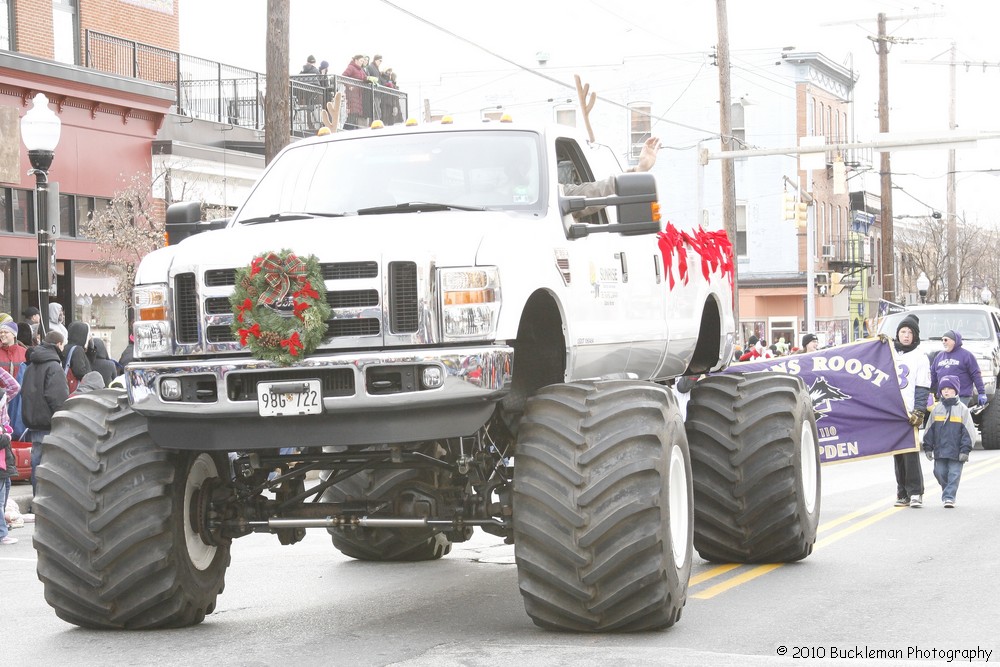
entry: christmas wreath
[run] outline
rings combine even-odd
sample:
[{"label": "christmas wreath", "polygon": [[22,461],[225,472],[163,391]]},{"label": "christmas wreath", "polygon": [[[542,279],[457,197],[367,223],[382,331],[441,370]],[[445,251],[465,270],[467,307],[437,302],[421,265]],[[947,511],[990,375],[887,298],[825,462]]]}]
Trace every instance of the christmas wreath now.
[{"label": "christmas wreath", "polygon": [[326,301],[326,290],[318,260],[312,254],[304,259],[284,248],[279,252],[269,251],[254,257],[249,266],[238,269],[236,276],[236,287],[230,299],[234,320],[230,328],[242,347],[248,348],[255,358],[288,365],[300,360],[317,348],[326,334],[326,321],[332,312]]}]

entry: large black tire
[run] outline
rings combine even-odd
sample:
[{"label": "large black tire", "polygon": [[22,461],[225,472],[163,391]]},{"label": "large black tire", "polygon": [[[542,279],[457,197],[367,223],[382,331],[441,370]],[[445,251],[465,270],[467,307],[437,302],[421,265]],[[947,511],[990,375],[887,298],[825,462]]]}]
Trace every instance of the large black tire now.
[{"label": "large black tire", "polygon": [[995,395],[983,412],[979,426],[982,445],[983,449],[992,450],[1000,449],[1000,396]]},{"label": "large black tire", "polygon": [[[445,535],[435,530],[418,528],[369,528],[353,527],[329,529],[333,544],[343,555],[360,560],[379,561],[413,562],[439,559],[451,551],[451,543]],[[322,502],[337,502],[371,500],[392,500],[388,513],[413,517],[421,515],[419,507],[422,489],[426,488],[428,497],[433,493],[433,473],[416,469],[386,469],[388,470],[361,471],[327,489],[322,496]]]},{"label": "large black tire", "polygon": [[810,554],[815,543],[820,509],[820,472],[815,419],[809,394],[801,380],[795,376],[766,372],[741,375],[717,375],[701,379],[693,389],[687,408],[687,435],[691,450],[694,484],[694,547],[708,561],[746,563],[799,561]]},{"label": "large black tire", "polygon": [[672,393],[648,382],[608,381],[550,385],[528,401],[515,450],[513,529],[519,585],[527,613],[536,624],[546,629],[590,632],[655,630],[673,625],[680,618],[691,570],[692,510],[691,467],[684,427]]},{"label": "large black tire", "polygon": [[44,586],[44,597],[62,620],[85,628],[108,629],[147,629],[183,627],[200,623],[214,608],[230,559],[229,543],[214,547],[203,542],[188,521],[196,490],[207,480],[219,477],[220,461],[207,454],[161,450],[150,438],[145,419],[131,410],[122,391],[102,390],[71,398],[53,418],[52,431],[44,440],[33,505],[36,517],[34,544],[37,554],[37,573]]}]

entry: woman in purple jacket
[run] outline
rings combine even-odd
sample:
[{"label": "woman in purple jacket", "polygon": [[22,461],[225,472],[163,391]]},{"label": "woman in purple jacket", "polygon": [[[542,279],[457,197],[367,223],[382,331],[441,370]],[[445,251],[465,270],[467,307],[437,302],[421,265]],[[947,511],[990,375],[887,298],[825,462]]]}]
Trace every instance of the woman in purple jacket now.
[{"label": "woman in purple jacket", "polygon": [[973,399],[977,398],[978,405],[985,405],[987,399],[979,365],[974,355],[962,347],[962,335],[956,331],[950,330],[942,334],[943,351],[938,353],[931,365],[931,392],[938,396],[938,379],[948,375],[957,376],[960,384],[959,397],[966,405],[973,405]]}]

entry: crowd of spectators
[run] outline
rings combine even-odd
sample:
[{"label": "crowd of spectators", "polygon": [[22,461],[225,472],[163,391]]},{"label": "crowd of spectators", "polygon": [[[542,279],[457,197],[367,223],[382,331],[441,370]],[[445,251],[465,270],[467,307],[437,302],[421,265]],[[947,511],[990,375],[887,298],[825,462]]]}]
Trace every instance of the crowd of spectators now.
[{"label": "crowd of spectators", "polygon": [[319,96],[303,93],[301,102],[306,106],[308,126],[311,131],[320,125],[318,110],[334,97],[335,91],[342,91],[342,105],[338,129],[368,127],[375,119],[389,125],[403,121],[403,112],[398,95],[389,92],[399,89],[397,76],[392,67],[383,67],[383,58],[379,53],[369,57],[363,54],[356,54],[350,59],[339,77],[329,75],[329,61],[323,60],[318,63],[315,55],[309,55],[295,79],[327,89],[325,93]]},{"label": "crowd of spectators", "polygon": [[123,363],[129,361],[130,351],[127,347],[118,361],[112,359],[103,340],[93,335],[89,324],[81,321],[72,322],[66,328],[62,305],[52,302],[49,309],[51,319],[48,333],[41,334],[39,311],[32,306],[24,310],[22,321],[16,321],[9,313],[0,313],[0,508],[5,509],[5,516],[0,521],[0,544],[14,544],[18,539],[8,534],[8,516],[17,517],[18,513],[9,514],[6,510],[11,478],[18,475],[12,443],[31,442],[31,479],[33,491],[35,487],[35,471],[44,454],[43,439],[50,429],[52,416],[74,395],[110,387],[122,373]]}]

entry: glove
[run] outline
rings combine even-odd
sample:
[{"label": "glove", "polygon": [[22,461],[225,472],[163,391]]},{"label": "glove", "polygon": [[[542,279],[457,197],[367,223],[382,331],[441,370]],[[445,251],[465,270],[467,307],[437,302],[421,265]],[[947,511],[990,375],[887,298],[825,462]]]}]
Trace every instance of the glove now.
[{"label": "glove", "polygon": [[961,453],[958,460],[963,463],[967,462],[969,458],[969,454],[967,453]]},{"label": "glove", "polygon": [[914,411],[910,413],[908,418],[909,424],[916,427],[922,425],[924,418],[924,413],[919,411]]},{"label": "glove", "polygon": [[0,429],[0,455],[3,455],[2,450],[6,449],[11,443],[11,436],[4,431],[5,430]]},{"label": "glove", "polygon": [[985,393],[981,393],[978,397],[978,405],[985,405],[987,402],[987,396]]},{"label": "glove", "polygon": [[883,333],[881,333],[877,335],[877,337],[880,342],[884,344],[889,344],[890,340],[888,336]]},{"label": "glove", "polygon": [[925,450],[925,453],[926,457],[929,461],[933,461],[934,459],[933,451],[931,450]]}]

